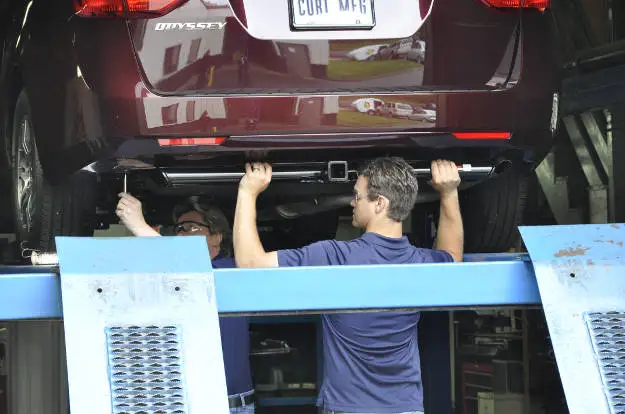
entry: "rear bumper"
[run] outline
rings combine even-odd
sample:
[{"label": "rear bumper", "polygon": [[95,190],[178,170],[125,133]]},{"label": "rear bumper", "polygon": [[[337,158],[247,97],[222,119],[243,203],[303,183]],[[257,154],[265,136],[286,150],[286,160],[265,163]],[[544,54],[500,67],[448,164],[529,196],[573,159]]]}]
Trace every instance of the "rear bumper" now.
[{"label": "rear bumper", "polygon": [[[531,158],[538,160],[550,149],[552,137],[549,130],[552,104],[550,95],[533,96],[524,94],[522,83],[510,90],[487,92],[447,92],[414,94],[436,105],[436,121],[399,119],[378,115],[370,116],[333,102],[346,96],[266,97],[171,97],[153,95],[137,78],[130,88],[93,88],[82,79],[74,79],[75,89],[64,89],[59,96],[41,96],[35,121],[38,134],[43,141],[40,146],[42,162],[48,176],[53,180],[99,160],[114,158],[132,158],[145,159],[160,155],[226,151],[243,152],[252,149],[283,151],[337,148],[404,148],[408,151],[430,150],[435,151],[462,150],[475,147],[499,149],[503,147],[531,150]],[[161,148],[156,139],[176,137],[227,137],[222,146],[199,147]],[[457,131],[511,131],[511,139],[502,141],[458,140],[449,134]],[[73,102],[74,108],[44,105],[40,102]],[[473,162],[471,158],[462,157],[462,161]],[[363,118],[369,125],[359,123]]]},{"label": "rear bumper", "polygon": [[[452,92],[419,94],[419,99],[427,99],[436,104],[436,121],[420,120],[410,121],[378,115],[359,114],[351,108],[340,106],[333,111],[326,110],[333,104],[323,104],[332,98],[340,100],[344,96],[328,97],[311,96],[305,97],[170,97],[153,95],[139,82],[134,89],[140,93],[125,99],[113,98],[107,92],[96,96],[93,91],[78,97],[79,105],[91,111],[82,115],[82,127],[47,135],[45,139],[53,140],[64,135],[72,138],[63,142],[50,142],[45,157],[55,174],[66,174],[97,161],[129,158],[151,163],[158,157],[179,157],[199,155],[207,158],[236,152],[242,157],[251,150],[293,155],[298,152],[331,150],[343,152],[340,156],[332,156],[326,152],[325,159],[356,159],[359,155],[344,154],[353,149],[368,149],[368,156],[376,152],[398,151],[400,155],[430,159],[434,157],[453,157],[460,162],[478,163],[510,150],[520,150],[531,161],[541,159],[551,146],[552,138],[549,128],[552,102],[545,97],[524,99],[521,93],[522,84],[511,90],[491,92]],[[226,137],[222,145],[163,147],[159,145],[158,138],[190,138],[195,137]],[[451,133],[464,131],[499,131],[512,133],[509,140],[456,139]],[[298,108],[302,101],[311,101],[315,111],[281,112],[276,108]],[[372,126],[354,123],[354,113],[359,119],[372,120]],[[398,122],[388,126],[379,126],[374,123]],[[77,143],[67,147],[68,142]]]}]

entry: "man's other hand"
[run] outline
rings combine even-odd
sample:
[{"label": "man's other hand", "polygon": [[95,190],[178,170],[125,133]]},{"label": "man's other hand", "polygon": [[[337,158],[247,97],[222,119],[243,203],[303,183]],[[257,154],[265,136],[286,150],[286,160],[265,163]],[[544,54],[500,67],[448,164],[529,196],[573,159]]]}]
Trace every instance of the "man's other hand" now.
[{"label": "man's other hand", "polygon": [[431,165],[432,179],[432,185],[442,196],[456,191],[461,181],[457,166],[453,162],[445,160],[434,160]]},{"label": "man's other hand", "polygon": [[256,197],[266,189],[271,182],[272,174],[272,168],[270,164],[266,163],[246,163],[245,168],[246,172],[239,184],[239,192],[247,194],[251,196]]},{"label": "man's other hand", "polygon": [[121,221],[129,230],[133,232],[147,226],[142,211],[142,206],[140,201],[128,193],[121,193],[117,195],[121,198],[120,199],[117,205],[116,212]]}]

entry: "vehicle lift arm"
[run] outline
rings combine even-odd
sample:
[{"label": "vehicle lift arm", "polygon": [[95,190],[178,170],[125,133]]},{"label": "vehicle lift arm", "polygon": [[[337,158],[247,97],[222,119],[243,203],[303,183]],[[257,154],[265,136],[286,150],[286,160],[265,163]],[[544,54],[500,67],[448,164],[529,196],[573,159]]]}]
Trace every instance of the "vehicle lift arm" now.
[{"label": "vehicle lift arm", "polygon": [[[59,268],[8,267],[0,270],[0,320],[64,318],[71,413],[130,413],[139,407],[164,401],[186,412],[226,412],[224,378],[208,372],[223,372],[219,338],[213,334],[218,315],[268,315],[410,309],[428,310],[543,305],[570,413],[608,413],[625,412],[625,229],[620,224],[528,227],[520,229],[529,254],[497,254],[467,255],[463,263],[404,265],[317,267],[262,269],[212,269],[203,238],[57,238]],[[179,361],[172,371],[159,370],[147,372],[148,367],[137,366],[157,382],[159,375],[178,381],[179,389],[172,386],[159,394],[153,389],[144,392],[114,381],[118,378],[137,378],[130,362],[134,351],[141,357],[161,357]],[[157,340],[150,349],[149,338],[172,338],[172,346],[164,347]],[[202,408],[210,399],[213,409]],[[206,382],[211,380],[213,387],[207,392]]]}]

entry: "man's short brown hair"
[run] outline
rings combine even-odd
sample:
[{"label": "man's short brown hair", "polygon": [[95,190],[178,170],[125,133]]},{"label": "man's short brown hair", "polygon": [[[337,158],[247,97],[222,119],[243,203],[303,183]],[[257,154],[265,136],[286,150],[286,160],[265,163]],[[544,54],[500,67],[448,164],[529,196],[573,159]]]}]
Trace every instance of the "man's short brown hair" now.
[{"label": "man's short brown hair", "polygon": [[413,168],[403,159],[399,157],[384,157],[375,159],[367,164],[358,174],[368,179],[368,191],[367,196],[370,201],[376,200],[379,195],[383,196],[389,200],[388,217],[395,221],[401,222],[409,216],[416,202],[418,193],[418,183],[416,175]]}]

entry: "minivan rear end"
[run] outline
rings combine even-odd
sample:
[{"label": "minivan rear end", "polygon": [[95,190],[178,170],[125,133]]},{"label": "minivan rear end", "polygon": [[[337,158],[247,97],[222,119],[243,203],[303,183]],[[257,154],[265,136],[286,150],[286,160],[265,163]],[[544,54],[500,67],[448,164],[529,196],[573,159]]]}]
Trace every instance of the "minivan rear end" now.
[{"label": "minivan rear end", "polygon": [[[174,0],[127,0],[122,6],[142,82],[139,115],[146,118],[139,135],[181,134],[185,135],[296,134],[362,131],[436,131],[456,129],[491,129],[511,131],[514,127],[516,108],[511,92],[525,77],[525,52],[541,45],[527,45],[525,32],[532,30],[533,20],[548,19],[542,15],[546,0],[396,0],[392,2],[374,2],[370,0],[287,0]],[[354,102],[363,99],[379,99],[387,105],[409,105],[417,113],[426,108],[437,111],[435,119],[413,116],[402,109],[403,116],[390,116],[353,111]],[[111,16],[112,12],[102,6],[117,0],[98,1],[80,0],[78,15],[85,17]]]},{"label": "minivan rear end", "polygon": [[517,148],[538,159],[551,145],[549,127],[552,111],[553,70],[546,62],[550,18],[546,0],[396,0],[390,3],[361,0],[77,0],[54,3],[37,0],[27,9],[20,57],[36,115],[36,128],[46,132],[41,165],[52,175],[62,175],[104,158],[138,159],[154,166],[161,155],[167,163],[190,163],[192,159],[212,159],[211,164],[241,162],[244,152],[257,149],[290,161],[309,157],[327,162],[331,147],[333,160],[359,159],[390,150],[425,162],[435,156],[445,156],[461,162],[491,162],[501,152]]}]

